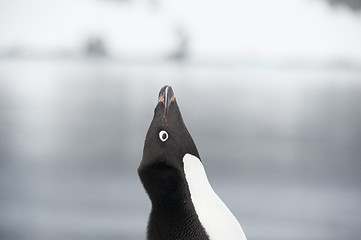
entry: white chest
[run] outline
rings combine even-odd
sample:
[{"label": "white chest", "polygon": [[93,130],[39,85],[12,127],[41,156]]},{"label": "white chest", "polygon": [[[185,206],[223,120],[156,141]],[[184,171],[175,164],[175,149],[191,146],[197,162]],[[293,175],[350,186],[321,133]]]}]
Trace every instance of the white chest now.
[{"label": "white chest", "polygon": [[211,240],[247,240],[239,223],[235,217],[223,202],[213,190],[208,181],[203,165],[199,159],[193,155],[189,154],[185,154],[183,158],[185,176],[188,184],[191,195],[191,198],[200,221],[202,225],[205,229],[210,239]]}]

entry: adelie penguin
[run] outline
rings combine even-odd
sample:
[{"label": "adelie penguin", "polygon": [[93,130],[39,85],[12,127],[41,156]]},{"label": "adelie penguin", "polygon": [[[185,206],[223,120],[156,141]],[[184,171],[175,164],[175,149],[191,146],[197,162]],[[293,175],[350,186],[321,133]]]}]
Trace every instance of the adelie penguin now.
[{"label": "adelie penguin", "polygon": [[235,217],[213,190],[209,183],[197,149],[193,140],[184,123],[171,86],[164,86],[160,91],[157,105],[154,111],[154,116],[146,136],[142,160],[138,169],[140,178],[152,204],[151,212],[148,220],[147,235],[147,240],[245,240],[246,238],[240,225]]}]

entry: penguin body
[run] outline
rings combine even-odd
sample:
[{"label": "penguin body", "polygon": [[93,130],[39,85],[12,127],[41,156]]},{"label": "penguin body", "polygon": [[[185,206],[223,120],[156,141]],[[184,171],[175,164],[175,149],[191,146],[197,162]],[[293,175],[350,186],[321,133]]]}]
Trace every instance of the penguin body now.
[{"label": "penguin body", "polygon": [[143,157],[137,172],[152,203],[152,207],[148,222],[147,235],[147,240],[241,240],[246,239],[242,229],[235,217],[212,189],[209,183],[197,149],[184,123],[171,86],[164,86],[160,91],[157,105],[154,111],[154,116],[147,133],[143,151]]}]

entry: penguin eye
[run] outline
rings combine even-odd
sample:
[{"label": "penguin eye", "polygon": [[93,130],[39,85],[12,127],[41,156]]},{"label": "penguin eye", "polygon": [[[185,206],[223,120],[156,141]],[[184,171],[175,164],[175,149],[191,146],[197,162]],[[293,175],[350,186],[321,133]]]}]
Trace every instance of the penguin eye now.
[{"label": "penguin eye", "polygon": [[165,142],[168,138],[168,133],[164,130],[163,130],[159,132],[159,137],[161,141]]}]

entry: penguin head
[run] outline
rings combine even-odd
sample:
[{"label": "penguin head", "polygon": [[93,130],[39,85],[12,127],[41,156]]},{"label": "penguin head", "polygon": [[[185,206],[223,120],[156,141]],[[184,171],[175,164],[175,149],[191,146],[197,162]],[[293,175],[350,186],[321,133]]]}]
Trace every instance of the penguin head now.
[{"label": "penguin head", "polygon": [[160,89],[158,98],[158,102],[154,111],[154,116],[147,133],[144,146],[142,160],[138,169],[139,176],[151,200],[162,195],[162,193],[170,195],[173,191],[177,191],[177,187],[180,187],[180,183],[185,182],[184,178],[183,157],[188,153],[200,158],[194,142],[185,125],[171,87],[167,85]]}]

